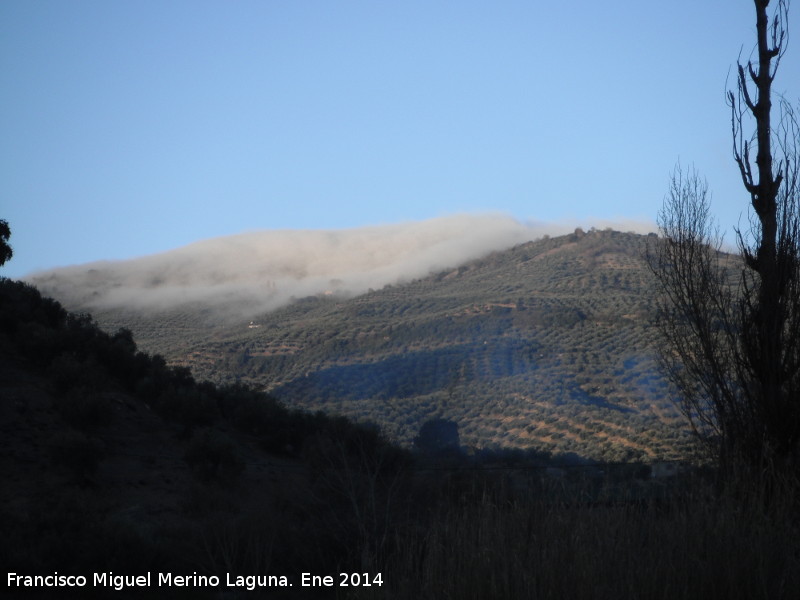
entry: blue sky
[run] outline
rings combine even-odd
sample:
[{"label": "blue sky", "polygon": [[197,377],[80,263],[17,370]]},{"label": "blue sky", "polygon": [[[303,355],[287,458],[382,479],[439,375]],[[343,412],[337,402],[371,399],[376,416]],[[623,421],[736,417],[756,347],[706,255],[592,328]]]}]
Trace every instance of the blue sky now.
[{"label": "blue sky", "polygon": [[[36,269],[156,253],[202,239],[260,229],[338,229],[421,220],[458,213],[501,212],[522,220],[546,221],[612,219],[655,220],[675,162],[697,166],[713,190],[713,209],[726,229],[734,225],[748,207],[731,154],[729,113],[724,100],[727,79],[740,51],[746,58],[755,43],[752,0],[674,0],[667,2],[574,0],[570,2],[512,1],[215,1],[3,0],[0,9],[0,215],[10,222],[15,255],[2,272],[15,278]],[[796,103],[800,93],[800,45],[792,43],[775,86]],[[790,23],[800,24],[797,7],[791,8]]]}]

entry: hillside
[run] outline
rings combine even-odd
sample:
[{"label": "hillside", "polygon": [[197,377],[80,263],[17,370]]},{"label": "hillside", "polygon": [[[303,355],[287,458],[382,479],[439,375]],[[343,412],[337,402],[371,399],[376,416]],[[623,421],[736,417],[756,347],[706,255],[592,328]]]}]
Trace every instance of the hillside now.
[{"label": "hillside", "polygon": [[[349,503],[363,500],[357,493],[338,498],[336,471],[348,467],[352,485],[359,486],[368,467],[373,501],[382,498],[384,477],[395,482],[409,461],[408,453],[387,443],[374,428],[365,428],[341,419],[290,411],[270,397],[241,386],[222,386],[196,382],[184,367],[169,367],[161,357],[139,352],[129,331],[107,334],[86,316],[71,314],[29,285],[0,277],[0,421],[2,428],[0,467],[4,480],[0,492],[0,561],[11,574],[69,573],[90,578],[92,573],[200,572],[213,574],[278,572],[293,576],[300,568],[324,571],[358,560],[359,543],[374,531],[358,527]],[[112,588],[89,584],[85,589],[18,589],[16,598],[106,598]],[[216,590],[161,590],[158,597],[217,598]],[[359,453],[367,452],[374,462],[367,464]],[[139,589],[140,594],[124,597],[153,597]],[[331,446],[339,453],[330,457]]]},{"label": "hillside", "polygon": [[642,260],[648,237],[629,233],[593,230],[523,244],[430,276],[348,298],[331,293],[297,299],[287,307],[236,322],[218,320],[215,313],[198,304],[168,311],[147,313],[76,306],[68,308],[91,311],[105,329],[130,328],[144,350],[162,353],[171,363],[189,366],[197,377],[220,383],[247,382],[272,393],[290,406],[335,413],[380,424],[393,439],[409,444],[425,421],[438,416],[458,423],[462,445],[477,447],[523,447],[613,461],[680,457],[689,451],[690,436],[654,360],[653,295],[650,276]]},{"label": "hillside", "polygon": [[[0,421],[3,425],[0,501],[0,560],[9,574],[9,593],[16,598],[106,598],[120,590],[125,598],[262,598],[587,597],[600,588],[615,598],[662,598],[665,594],[713,598],[796,598],[799,585],[796,485],[764,493],[755,481],[738,490],[721,488],[700,469],[668,475],[642,465],[578,465],[531,452],[483,452],[469,458],[437,443],[433,430],[412,454],[387,443],[374,428],[354,425],[345,419],[288,410],[269,396],[245,388],[195,382],[186,369],[139,351],[129,331],[107,334],[85,316],[71,314],[30,286],[0,277]],[[303,588],[301,572],[339,576],[333,587]],[[162,575],[198,574],[185,585],[161,586]],[[73,588],[46,582],[54,574],[87,579]],[[152,574],[153,584],[136,583],[143,574]]]}]

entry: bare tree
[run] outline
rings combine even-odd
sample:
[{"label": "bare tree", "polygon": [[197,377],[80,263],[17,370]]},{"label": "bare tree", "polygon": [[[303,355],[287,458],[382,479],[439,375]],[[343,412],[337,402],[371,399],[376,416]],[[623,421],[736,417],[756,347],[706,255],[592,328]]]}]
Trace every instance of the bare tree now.
[{"label": "bare tree", "polygon": [[[747,230],[736,229],[739,258],[719,252],[723,241],[710,215],[707,186],[695,173],[676,168],[659,220],[662,237],[647,257],[663,294],[658,326],[666,342],[662,352],[662,362],[681,394],[684,412],[716,458],[729,465],[743,461],[760,466],[800,458],[800,219],[798,208],[798,163],[800,144],[798,121],[789,103],[780,98],[777,125],[772,127],[772,84],[786,49],[788,0],[779,0],[771,16],[767,12],[771,0],[755,0],[757,38],[756,59],[738,63],[736,89],[728,93],[733,139],[733,154],[752,208]],[[754,124],[755,131],[749,137],[744,133]]]}]

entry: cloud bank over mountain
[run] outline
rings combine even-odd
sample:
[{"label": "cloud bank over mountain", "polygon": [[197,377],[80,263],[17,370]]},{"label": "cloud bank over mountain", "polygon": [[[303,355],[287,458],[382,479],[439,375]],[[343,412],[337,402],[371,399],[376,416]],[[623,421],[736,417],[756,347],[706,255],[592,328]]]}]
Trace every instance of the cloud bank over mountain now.
[{"label": "cloud bank over mountain", "polygon": [[[145,311],[168,310],[191,304],[218,310],[220,314],[244,318],[280,307],[295,298],[327,293],[351,295],[424,276],[545,235],[559,235],[573,231],[577,223],[550,224],[519,221],[504,215],[458,215],[417,222],[342,230],[294,230],[256,231],[205,240],[162,253],[123,261],[103,261],[33,273],[27,280],[71,309],[83,310],[121,308]],[[597,222],[592,225],[642,233],[654,230],[654,224],[631,222]]]}]

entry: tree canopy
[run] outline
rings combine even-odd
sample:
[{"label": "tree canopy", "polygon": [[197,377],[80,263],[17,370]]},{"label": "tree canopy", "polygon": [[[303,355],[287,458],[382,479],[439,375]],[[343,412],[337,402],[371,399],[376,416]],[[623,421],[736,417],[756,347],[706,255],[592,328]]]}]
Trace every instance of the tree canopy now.
[{"label": "tree canopy", "polygon": [[12,247],[8,243],[11,233],[10,226],[6,220],[0,219],[0,267],[13,257]]}]

